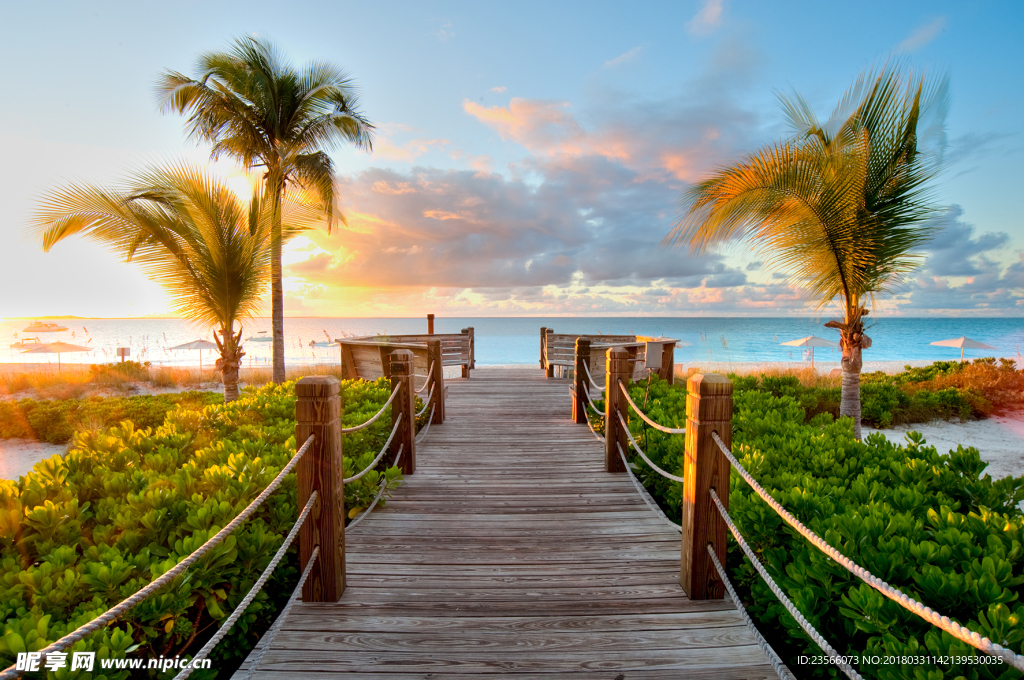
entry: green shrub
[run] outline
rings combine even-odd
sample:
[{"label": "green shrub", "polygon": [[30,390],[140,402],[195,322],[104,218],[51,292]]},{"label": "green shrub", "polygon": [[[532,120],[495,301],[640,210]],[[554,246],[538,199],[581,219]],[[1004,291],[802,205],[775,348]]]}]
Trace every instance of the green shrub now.
[{"label": "green shrub", "polygon": [[166,414],[175,407],[198,408],[223,402],[223,396],[215,392],[189,392],[148,396],[118,397],[92,397],[84,399],[46,400],[23,399],[17,402],[0,401],[0,438],[31,438],[54,443],[64,443],[72,439],[76,431],[83,429],[95,429],[112,426],[129,419],[139,428],[156,427],[163,423]]},{"label": "green shrub", "polygon": [[[875,434],[860,442],[853,438],[851,421],[821,413],[809,419],[803,405],[807,394],[787,379],[762,381],[739,378],[734,384],[733,450],[740,462],[778,501],[816,533],[873,574],[943,614],[1019,653],[1024,645],[1024,514],[1017,506],[1024,498],[1024,476],[991,480],[976,449],[962,447],[941,455],[917,433],[910,433],[903,447]],[[770,573],[805,616],[842,655],[944,655],[973,658],[978,652],[886,599],[824,555],[785,524],[734,471],[730,481],[729,513]],[[796,656],[822,654],[792,619],[730,538],[728,566],[734,583],[757,625],[788,664],[806,677],[836,677],[835,667],[797,666]],[[941,665],[859,666],[858,671],[869,678],[1020,678],[1020,673],[1006,666],[955,662]],[[649,393],[657,396],[646,411],[659,424],[680,426],[686,385],[669,386],[654,378]],[[642,444],[650,458],[673,474],[682,475],[682,436],[646,436]],[[670,484],[634,457],[640,479],[671,517],[679,517],[679,484]],[[958,392],[930,395],[929,408],[960,408]],[[899,395],[884,388],[874,392],[873,403],[898,410]],[[631,384],[630,395],[642,407],[646,383]],[[632,413],[629,422],[631,433],[642,430]],[[656,404],[673,405],[658,412]]]},{"label": "green shrub", "polygon": [[[180,561],[231,520],[262,491],[295,453],[293,383],[244,391],[242,399],[229,404],[188,406],[166,412],[159,427],[141,429],[128,421],[107,430],[80,432],[67,456],[55,456],[41,462],[16,482],[0,482],[0,664],[11,664],[17,652],[38,650],[119,602]],[[151,657],[194,654],[250,589],[297,518],[295,474],[291,474],[246,523],[167,588],[135,607],[125,617],[71,649],[96,651],[100,657],[126,653]],[[211,656],[215,668],[226,674],[244,658],[290,594],[299,574],[294,547],[260,594]],[[373,382],[343,381],[344,425],[361,423],[384,404],[390,392],[386,379]],[[373,458],[391,430],[386,414],[371,427],[345,439],[346,474]],[[346,506],[360,502],[383,474],[397,484],[398,471],[381,468],[346,486]],[[191,676],[201,680],[214,677],[214,671],[198,671]],[[106,676],[112,680],[128,677],[128,671]]]}]

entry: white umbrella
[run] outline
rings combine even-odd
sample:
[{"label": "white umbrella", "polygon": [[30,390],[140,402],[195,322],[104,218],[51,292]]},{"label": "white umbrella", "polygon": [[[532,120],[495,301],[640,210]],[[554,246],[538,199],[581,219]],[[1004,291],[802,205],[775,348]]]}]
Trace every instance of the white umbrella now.
[{"label": "white umbrella", "polygon": [[814,365],[814,347],[825,347],[834,348],[839,347],[837,343],[812,335],[800,339],[779,343],[784,346],[807,347],[811,347],[811,355],[812,369]]},{"label": "white umbrella", "polygon": [[87,352],[92,351],[92,348],[61,342],[56,342],[41,345],[37,347],[23,351],[22,353],[58,353],[58,370],[60,370],[60,354],[74,352]]},{"label": "white umbrella", "polygon": [[960,360],[963,361],[964,348],[978,349],[997,350],[998,348],[965,337],[933,342],[929,345],[956,348],[961,348],[961,356]]},{"label": "white umbrella", "polygon": [[181,350],[200,350],[200,369],[202,372],[202,357],[201,350],[217,349],[218,348],[216,344],[206,340],[200,339],[170,348],[171,351]]}]

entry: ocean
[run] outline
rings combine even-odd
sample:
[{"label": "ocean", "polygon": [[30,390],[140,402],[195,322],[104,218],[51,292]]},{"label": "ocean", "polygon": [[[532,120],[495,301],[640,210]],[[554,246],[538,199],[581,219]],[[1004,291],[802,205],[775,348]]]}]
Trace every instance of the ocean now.
[{"label": "ocean", "polygon": [[[539,363],[539,330],[542,325],[561,333],[661,335],[678,339],[687,345],[676,349],[676,362],[684,364],[751,362],[809,362],[810,354],[801,348],[783,346],[779,343],[812,335],[838,342],[838,332],[821,326],[823,321],[807,318],[593,317],[489,317],[481,318],[436,318],[435,333],[457,333],[464,327],[474,326],[477,366]],[[116,347],[130,347],[131,359],[162,365],[213,365],[217,351],[171,351],[171,347],[201,338],[212,339],[210,332],[202,332],[181,319],[86,319],[48,320],[68,327],[67,331],[42,334],[23,332],[32,320],[0,320],[0,363],[57,363],[57,355],[24,354],[8,346],[24,337],[39,336],[42,342],[60,341],[93,348],[88,352],[61,354],[61,363],[91,364],[117,361]],[[865,361],[915,362],[959,359],[958,349],[931,346],[929,342],[966,336],[993,346],[996,350],[966,350],[965,358],[991,356],[1019,358],[1024,347],[1024,318],[879,318],[871,319],[867,332],[874,346],[865,352]],[[286,318],[286,362],[291,365],[339,362],[338,348],[325,345],[329,338],[379,334],[426,333],[426,318]],[[244,366],[255,367],[270,365],[271,342],[244,341]],[[258,337],[272,328],[269,317],[247,321],[242,338]],[[820,348],[815,350],[815,363],[826,365],[839,361],[838,349]]]}]

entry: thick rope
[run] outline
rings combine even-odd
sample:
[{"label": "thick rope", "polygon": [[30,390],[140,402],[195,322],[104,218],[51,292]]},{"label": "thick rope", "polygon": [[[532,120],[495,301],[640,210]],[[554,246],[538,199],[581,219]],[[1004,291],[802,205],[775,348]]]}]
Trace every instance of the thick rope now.
[{"label": "thick rope", "polygon": [[650,467],[663,476],[677,482],[684,483],[684,478],[673,475],[662,469],[651,461],[642,450],[630,432],[621,412],[616,412],[622,426],[634,449]]},{"label": "thick rope", "polygon": [[774,650],[762,636],[740,600],[714,550],[713,545],[709,543],[707,547],[709,555],[722,581],[732,600],[754,637],[781,680],[795,680],[793,675],[778,656]]},{"label": "thick rope", "polygon": [[396,386],[388,400],[374,416],[367,421],[357,426],[341,429],[341,433],[344,434],[355,432],[366,428],[373,424],[383,414],[385,410],[393,401],[399,392],[401,385],[396,385]]},{"label": "thick rope", "polygon": [[249,680],[255,672],[261,660],[271,645],[274,638],[281,628],[285,619],[293,605],[298,601],[303,587],[311,572],[319,553],[319,546],[315,546],[305,569],[285,606],[282,609],[274,623],[262,639],[262,646],[253,659],[243,680]]},{"label": "thick rope", "polygon": [[656,423],[644,414],[631,398],[624,384],[619,379],[618,384],[619,388],[629,404],[640,417],[649,425],[660,431],[671,434],[685,434],[685,428],[669,428]]},{"label": "thick rope", "polygon": [[387,451],[389,446],[401,423],[403,414],[399,413],[389,437],[380,452],[372,462],[363,470],[354,476],[343,479],[343,484],[347,484],[355,481],[363,477],[379,463]]},{"label": "thick rope", "polygon": [[841,670],[852,680],[862,680],[862,676],[845,662],[843,657],[819,634],[796,607],[772,578],[754,552],[742,537],[713,487],[708,491],[720,514],[742,550],[771,590],[807,634],[835,664]]},{"label": "thick rope", "polygon": [[602,442],[606,441],[605,437],[597,433],[590,421],[590,417],[586,417],[585,419],[589,427],[595,438]]},{"label": "thick rope", "polygon": [[434,373],[434,367],[435,363],[432,361],[425,377],[426,379],[423,385],[419,389],[415,390],[416,393],[420,393],[427,388],[428,384],[431,384]]},{"label": "thick rope", "polygon": [[[259,506],[279,487],[285,476],[289,474],[301,458],[309,449],[315,439],[312,434],[270,484],[240,513],[226,526],[183,560],[134,594],[97,617],[39,651],[44,657],[48,654],[64,650],[75,643],[104,628],[173,580],[220,543],[254,513]],[[0,680],[20,677],[25,671],[16,670],[16,666],[10,666],[0,674]]]},{"label": "thick rope", "polygon": [[[213,649],[224,637],[240,616],[244,613],[255,597],[259,594],[298,534],[314,505],[318,496],[318,492],[314,490],[303,509],[283,543],[251,589],[237,606],[228,618],[224,621],[215,634],[195,655],[194,659],[206,659]],[[195,668],[194,663],[190,665],[175,676],[173,680],[185,680]]]},{"label": "thick rope", "polygon": [[589,370],[588,362],[582,362],[587,379],[594,388],[595,389],[601,392],[605,392],[605,388],[598,385],[596,383],[593,379]]},{"label": "thick rope", "polygon": [[427,409],[431,404],[434,391],[434,387],[431,387],[424,404],[423,408],[415,414],[417,418],[422,415]]},{"label": "thick rope", "polygon": [[[346,532],[353,529],[356,525],[369,515],[380,499],[387,488],[387,479],[386,476],[380,481],[380,489],[371,503],[359,516],[345,527]],[[392,466],[397,466],[403,450],[404,444],[400,446],[394,462]]]},{"label": "thick rope", "polygon": [[726,447],[717,433],[712,433],[712,437],[724,455],[759,496],[789,524],[820,550],[888,598],[953,636],[981,651],[1001,659],[1019,670],[1024,671],[1024,657],[970,630],[903,593],[877,577],[855,563],[826,542],[800,522],[758,484]]},{"label": "thick rope", "polygon": [[670,526],[676,531],[681,533],[681,527],[670,520],[651,497],[642,484],[635,476],[620,444],[616,442],[617,448],[626,470],[634,486],[645,503],[659,518]]},{"label": "thick rope", "polygon": [[415,439],[415,443],[419,443],[426,435],[433,421],[436,404],[431,406],[431,410],[427,422],[420,432],[416,435]]}]

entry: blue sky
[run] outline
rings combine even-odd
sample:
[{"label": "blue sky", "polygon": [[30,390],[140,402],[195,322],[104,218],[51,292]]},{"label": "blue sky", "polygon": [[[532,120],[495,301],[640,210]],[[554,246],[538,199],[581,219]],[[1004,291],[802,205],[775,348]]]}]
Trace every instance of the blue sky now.
[{"label": "blue sky", "polygon": [[[0,284],[17,293],[0,301],[0,316],[62,314],[107,316],[161,314],[164,297],[139,271],[86,243],[65,242],[46,255],[22,237],[40,193],[73,179],[104,183],[153,161],[186,158],[205,163],[209,151],[185,141],[181,117],[157,112],[152,84],[163,68],[191,73],[198,53],[225,48],[232,37],[249,34],[270,38],[296,62],[325,59],[347,68],[360,86],[363,109],[378,129],[373,155],[342,148],[335,152],[339,188],[350,229],[299,240],[288,255],[286,314],[343,316],[456,315],[778,315],[807,313],[799,295],[742,247],[700,258],[658,246],[675,218],[679,191],[703,173],[786,133],[775,93],[796,89],[824,116],[863,68],[895,58],[950,78],[953,102],[947,121],[949,163],[934,192],[944,210],[926,260],[896,299],[881,302],[887,313],[1020,316],[1024,311],[1024,230],[1013,199],[1024,178],[1020,158],[1024,8],[1018,3],[769,3],[720,1],[631,5],[620,3],[288,3],[7,3],[0,10],[3,102],[0,106],[0,141],[8,154],[0,183],[0,245],[6,253]],[[223,162],[217,168],[228,176],[238,172]]]}]

